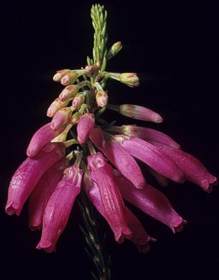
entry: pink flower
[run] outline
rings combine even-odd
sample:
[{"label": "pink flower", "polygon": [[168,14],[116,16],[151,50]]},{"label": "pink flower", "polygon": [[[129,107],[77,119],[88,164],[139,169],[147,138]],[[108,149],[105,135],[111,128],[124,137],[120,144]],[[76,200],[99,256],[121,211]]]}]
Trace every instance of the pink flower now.
[{"label": "pink flower", "polygon": [[157,123],[161,123],[163,120],[163,118],[157,113],[148,108],[142,106],[130,104],[124,104],[119,106],[119,113],[125,116],[135,119],[145,121],[149,121]]},{"label": "pink flower", "polygon": [[98,187],[103,207],[102,211],[108,222],[113,230],[115,237],[116,242],[123,242],[124,238],[129,238],[132,234],[132,233],[128,226],[125,216],[125,208],[123,200],[116,184],[111,166],[107,164],[102,154],[98,152],[98,153],[94,155],[88,156],[87,161],[88,159],[88,165],[89,173],[91,180],[95,182]]},{"label": "pink flower", "polygon": [[179,149],[175,149],[168,146],[157,143],[154,143],[159,150],[161,152],[167,156],[174,161],[177,165],[183,172],[187,180],[188,180],[198,185],[204,190],[208,192],[212,191],[212,185],[216,183],[217,182],[217,178],[208,172],[208,171],[205,167],[198,159],[187,153]]},{"label": "pink flower", "polygon": [[63,108],[56,112],[51,122],[51,127],[53,130],[64,129],[65,125],[66,125],[70,122],[71,118],[72,112],[70,108],[66,107],[67,108]]},{"label": "pink flower", "polygon": [[68,100],[63,101],[58,98],[56,98],[50,105],[47,111],[47,116],[49,117],[53,117],[57,111],[67,106],[68,102]]},{"label": "pink flower", "polygon": [[90,134],[90,138],[91,140],[97,148],[103,152],[104,154],[121,173],[126,178],[131,181],[136,188],[143,188],[144,184],[145,184],[145,180],[142,173],[140,168],[134,158],[122,148],[120,144],[119,144],[114,141],[106,141],[104,138],[102,130],[99,128],[94,128]]},{"label": "pink flower", "polygon": [[66,166],[66,160],[62,159],[50,168],[41,178],[39,182],[32,193],[30,197],[29,204],[29,225],[31,229],[41,229],[42,225],[43,214],[47,203],[56,186],[60,180],[62,178],[64,169]]},{"label": "pink flower", "polygon": [[174,232],[181,230],[185,222],[181,216],[173,209],[170,203],[166,197],[160,192],[148,184],[144,189],[140,190],[133,188],[132,184],[125,179],[125,178],[118,174],[118,173],[114,172],[116,175],[116,180],[123,197],[129,202],[140,209],[147,214],[166,225]]},{"label": "pink flower", "polygon": [[8,192],[8,198],[6,206],[6,214],[10,215],[14,214],[19,215],[25,202],[38,183],[43,174],[53,165],[62,158],[64,157],[64,148],[62,145],[52,144],[48,144],[41,152],[36,158],[27,158],[19,167],[16,171],[11,180]]},{"label": "pink flower", "polygon": [[54,138],[62,131],[62,129],[54,130],[51,127],[51,123],[47,123],[35,132],[35,133],[32,137],[27,149],[26,153],[28,157],[34,157],[40,152],[43,147],[47,144]]},{"label": "pink flower", "polygon": [[60,100],[65,101],[69,99],[69,98],[73,98],[78,91],[78,86],[76,85],[69,85],[65,87],[60,94],[59,97]]},{"label": "pink flower", "polygon": [[[132,235],[128,236],[127,238],[131,240],[141,251],[148,249],[150,240],[153,240],[145,231],[142,225],[135,216],[128,208],[124,207],[124,210],[127,223],[131,230],[132,234]],[[100,191],[100,190],[98,186],[95,182],[90,179],[88,175],[84,175],[84,189],[89,199],[95,207],[97,210],[104,218],[108,223],[111,227],[111,223],[110,220],[106,214],[105,215],[104,206],[101,198]],[[115,237],[116,238],[117,233],[114,229],[113,224],[112,226],[112,230],[114,231]]]},{"label": "pink flower", "polygon": [[65,170],[65,174],[61,181],[57,185],[46,206],[43,218],[43,224],[42,235],[39,244],[37,245],[37,249],[43,249],[48,252],[52,252],[55,250],[56,244],[60,236],[64,230],[67,224],[74,202],[76,198],[80,192],[82,177],[82,171],[76,166],[71,166]]},{"label": "pink flower", "polygon": [[111,131],[116,132],[120,134],[124,134],[128,136],[136,137],[151,142],[149,141],[154,141],[176,148],[180,148],[180,145],[177,143],[170,137],[166,134],[157,130],[150,128],[141,127],[134,125],[123,125],[121,126],[112,126],[110,129]]},{"label": "pink flower", "polygon": [[157,147],[139,138],[133,137],[129,138],[122,136],[119,135],[114,137],[120,144],[125,150],[133,156],[147,164],[149,166],[156,171],[162,175],[174,181],[179,182],[183,182],[184,180],[184,175],[182,172],[178,167],[175,162],[165,155],[166,154],[161,153]]},{"label": "pink flower", "polygon": [[77,125],[77,139],[80,144],[84,144],[87,140],[91,131],[93,128],[95,124],[95,120],[93,114],[89,113],[85,113],[80,119],[78,124]]},{"label": "pink flower", "polygon": [[126,218],[128,222],[128,224],[132,232],[133,233],[131,238],[130,239],[137,247],[140,252],[147,253],[150,248],[150,242],[152,241],[156,241],[156,239],[148,235],[140,221],[137,218],[127,207],[126,209]]},{"label": "pink flower", "polygon": [[107,105],[108,101],[108,95],[106,91],[97,91],[96,94],[96,102],[98,107],[103,107]]}]

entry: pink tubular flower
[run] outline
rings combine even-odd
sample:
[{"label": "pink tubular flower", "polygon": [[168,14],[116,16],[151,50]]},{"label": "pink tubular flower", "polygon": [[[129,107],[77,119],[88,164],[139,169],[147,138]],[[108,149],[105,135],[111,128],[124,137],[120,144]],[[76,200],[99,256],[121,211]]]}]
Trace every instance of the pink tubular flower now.
[{"label": "pink tubular flower", "polygon": [[[128,237],[138,248],[138,249],[142,251],[147,250],[149,246],[149,242],[154,240],[145,232],[145,231],[142,225],[135,216],[129,209],[125,207],[125,215],[128,225],[132,231],[132,235]],[[95,207],[100,214],[104,217],[111,227],[111,223],[110,220],[106,214],[105,213],[104,208],[101,197],[99,188],[95,182],[90,179],[88,175],[84,175],[84,189],[89,199]],[[114,228],[112,224],[112,229],[114,232],[115,236],[115,238],[117,233],[114,230]]]},{"label": "pink tubular flower", "polygon": [[48,144],[40,153],[37,158],[27,158],[19,167],[16,171],[11,180],[8,192],[8,198],[6,206],[6,214],[10,215],[14,214],[19,215],[21,211],[24,204],[31,193],[36,186],[43,174],[53,165],[62,158],[64,157],[64,148],[62,145],[52,144]]},{"label": "pink tubular flower", "polygon": [[88,159],[88,164],[89,174],[91,178],[96,184],[99,190],[101,199],[103,206],[103,212],[108,222],[113,230],[115,236],[115,240],[120,243],[123,242],[124,238],[129,238],[132,234],[132,233],[127,224],[125,216],[125,208],[123,200],[114,179],[113,171],[110,165],[106,163],[106,161],[101,153],[98,153],[94,155],[88,156],[87,161]]},{"label": "pink tubular flower", "polygon": [[127,207],[126,210],[126,218],[128,222],[128,224],[133,234],[131,238],[130,239],[137,247],[140,252],[147,253],[150,248],[150,242],[152,241],[156,241],[156,239],[148,235],[140,221],[137,218]]},{"label": "pink tubular flower", "polygon": [[120,134],[124,134],[128,136],[136,137],[151,142],[149,141],[154,141],[176,148],[180,148],[180,145],[177,143],[170,137],[166,134],[157,130],[150,128],[141,127],[134,125],[123,125],[121,126],[112,126],[110,130],[116,132],[117,132]]},{"label": "pink tubular flower", "polygon": [[205,167],[198,159],[187,153],[179,149],[175,149],[159,143],[154,143],[162,153],[163,153],[175,162],[180,169],[184,172],[186,179],[198,185],[204,190],[210,193],[212,189],[212,185],[216,183],[217,179],[216,177],[209,173],[207,169]]},{"label": "pink tubular flower", "polygon": [[62,131],[62,129],[54,130],[51,127],[51,123],[48,123],[46,124],[36,131],[32,137],[27,149],[26,153],[28,157],[34,157],[40,152],[43,147],[47,144],[54,138]]},{"label": "pink tubular flower", "polygon": [[46,206],[43,218],[43,224],[42,235],[40,241],[37,246],[37,249],[43,249],[48,252],[52,252],[55,250],[56,244],[60,236],[64,230],[67,224],[74,202],[76,198],[80,192],[82,177],[82,171],[76,166],[71,166],[65,170],[65,174],[61,181],[57,185]]},{"label": "pink tubular flower", "polygon": [[129,153],[133,156],[137,158],[145,163],[160,174],[174,181],[179,182],[183,182],[184,180],[184,176],[182,172],[175,163],[174,161],[173,161],[168,157],[164,154],[160,152],[158,148],[150,143],[143,140],[135,137],[127,138],[123,136],[118,135],[118,136],[113,137],[118,140],[121,146]]},{"label": "pink tubular flower", "polygon": [[121,146],[121,145],[113,141],[107,141],[105,140],[101,129],[99,128],[94,128],[90,134],[90,138],[91,140],[97,148],[103,152],[104,154],[121,173],[126,178],[131,181],[136,188],[142,188],[145,184],[145,180],[142,173],[140,168],[134,158],[127,153]]},{"label": "pink tubular flower", "polygon": [[130,104],[124,104],[119,106],[119,111],[122,115],[135,119],[145,121],[149,121],[157,123],[161,123],[163,120],[163,118],[157,113],[148,108],[142,106]]},{"label": "pink tubular flower", "polygon": [[60,100],[65,101],[69,99],[69,98],[73,98],[78,91],[78,86],[76,85],[69,85],[65,87],[60,94],[59,97]]},{"label": "pink tubular flower", "polygon": [[63,108],[56,112],[51,122],[51,127],[53,130],[64,129],[65,125],[66,125],[70,122],[72,113],[71,109],[67,107],[68,108]]},{"label": "pink tubular flower", "polygon": [[140,190],[133,188],[132,184],[119,174],[114,172],[116,175],[116,179],[123,197],[129,202],[141,210],[155,219],[165,224],[174,232],[180,231],[182,228],[185,222],[181,216],[173,209],[170,203],[166,197],[160,192],[148,184],[144,189]]},{"label": "pink tubular flower", "polygon": [[85,113],[80,119],[78,124],[77,125],[77,139],[80,144],[84,144],[87,140],[91,131],[93,128],[95,124],[95,120],[93,114],[89,113]]},{"label": "pink tubular flower", "polygon": [[29,225],[31,229],[41,229],[42,225],[43,214],[47,203],[56,186],[62,177],[64,168],[66,167],[66,159],[62,159],[49,169],[41,178],[39,182],[30,197],[29,204]]}]

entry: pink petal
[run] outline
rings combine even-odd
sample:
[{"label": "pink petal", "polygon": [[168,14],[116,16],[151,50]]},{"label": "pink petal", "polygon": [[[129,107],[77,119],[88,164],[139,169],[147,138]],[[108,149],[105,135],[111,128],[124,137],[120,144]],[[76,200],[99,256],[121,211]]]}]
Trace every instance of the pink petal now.
[{"label": "pink petal", "polygon": [[31,140],[28,146],[27,151],[26,153],[28,157],[35,157],[45,145],[49,143],[52,139],[56,137],[62,130],[60,130],[60,129],[56,131],[51,128],[51,123],[48,123],[46,124],[36,131]]},{"label": "pink petal", "polygon": [[60,236],[64,230],[67,224],[74,202],[76,198],[80,192],[80,188],[82,179],[82,171],[77,167],[73,166],[66,169],[65,174],[61,181],[57,185],[46,206],[43,218],[43,226],[41,238],[39,244],[37,245],[37,249],[43,249],[48,252],[52,252],[55,250],[56,244]]},{"label": "pink petal", "polygon": [[93,114],[89,113],[88,113],[86,114],[85,114],[81,117],[77,126],[77,137],[78,141],[80,144],[84,144],[87,140],[91,131],[93,128],[95,124],[95,120]]},{"label": "pink petal", "polygon": [[89,173],[91,180],[95,182],[99,190],[101,200],[103,207],[101,211],[113,230],[115,237],[116,242],[123,242],[124,238],[129,238],[132,233],[129,228],[126,221],[124,211],[125,208],[123,200],[115,182],[114,177],[111,165],[107,164],[102,154],[98,153],[94,155],[88,156],[88,163]]},{"label": "pink petal", "polygon": [[133,188],[130,182],[128,182],[125,178],[117,174],[117,181],[121,192],[123,197],[132,204],[137,207],[150,216],[168,226],[174,232],[181,230],[185,222],[181,216],[173,209],[168,199],[160,192],[148,184],[144,189],[140,190]]},{"label": "pink petal", "polygon": [[91,140],[99,150],[101,150],[104,154],[111,162],[122,174],[126,178],[131,181],[136,188],[142,188],[145,184],[145,180],[142,173],[140,168],[134,158],[121,147],[122,146],[114,141],[106,141],[104,138],[102,130],[100,128],[96,128],[94,129],[93,129],[90,135]]},{"label": "pink petal", "polygon": [[64,157],[64,146],[55,144],[48,144],[40,153],[36,158],[27,158],[19,167],[16,171],[11,180],[8,192],[8,198],[6,206],[6,214],[10,215],[14,214],[19,215],[21,211],[24,204],[31,193],[36,186],[43,174],[53,165],[62,158]]},{"label": "pink petal", "polygon": [[119,134],[123,134],[134,137],[140,138],[147,141],[154,141],[176,148],[180,148],[180,145],[177,143],[170,137],[166,134],[157,130],[150,128],[141,127],[133,125],[124,125],[120,127],[118,127],[116,126],[111,128],[112,132],[114,130],[119,132]]},{"label": "pink petal", "polygon": [[66,166],[66,160],[62,159],[54,165],[42,176],[40,180],[30,197],[29,204],[29,225],[31,229],[41,229],[42,225],[43,214],[47,203],[56,186],[60,180],[62,178],[64,169]]},{"label": "pink petal", "polygon": [[191,155],[181,150],[172,148],[158,143],[154,143],[158,148],[160,151],[173,160],[184,173],[187,180],[188,180],[198,185],[204,190],[208,192],[212,191],[212,185],[216,183],[217,179],[216,177],[209,173],[207,169],[205,167],[198,159]]},{"label": "pink petal", "polygon": [[66,107],[67,108],[63,108],[56,112],[51,122],[51,128],[54,130],[60,130],[64,129],[66,125],[70,122],[72,113],[70,108]]},{"label": "pink petal", "polygon": [[166,177],[176,182],[183,182],[184,178],[184,176],[182,172],[175,163],[174,161],[173,161],[168,157],[159,151],[159,149],[155,146],[139,138],[133,137],[129,139],[125,139],[125,137],[120,137],[116,138],[119,140],[121,146],[129,153],[133,156],[137,158],[145,163],[157,172]]}]

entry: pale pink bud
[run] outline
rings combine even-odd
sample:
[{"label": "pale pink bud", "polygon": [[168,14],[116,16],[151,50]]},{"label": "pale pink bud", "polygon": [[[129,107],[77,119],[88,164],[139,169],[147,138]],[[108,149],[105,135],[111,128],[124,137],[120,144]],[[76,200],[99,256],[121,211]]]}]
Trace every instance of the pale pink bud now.
[{"label": "pale pink bud", "polygon": [[176,148],[180,148],[180,145],[177,143],[170,137],[166,134],[157,130],[150,128],[141,127],[134,125],[123,125],[121,126],[113,126],[109,129],[114,132],[118,132],[120,134],[124,134],[128,136],[131,136],[140,138],[150,142],[150,141],[154,141]]},{"label": "pale pink bud", "polygon": [[91,140],[97,148],[103,152],[104,154],[111,162],[122,174],[126,178],[131,181],[136,188],[143,188],[145,184],[145,180],[140,168],[134,158],[123,148],[122,148],[120,144],[114,141],[109,141],[111,140],[106,141],[104,138],[102,130],[99,128],[94,128],[90,134],[90,136],[89,136]]},{"label": "pale pink bud", "polygon": [[155,144],[162,153],[163,153],[176,163],[177,166],[181,169],[184,174],[186,179],[198,185],[204,190],[208,192],[212,191],[212,185],[216,183],[217,182],[217,178],[208,172],[208,171],[205,167],[198,159],[191,155],[179,149],[175,149],[168,146],[157,143],[154,142],[154,146]]},{"label": "pale pink bud", "polygon": [[79,74],[75,71],[73,70],[68,72],[63,76],[62,76],[61,80],[61,84],[65,86],[71,84],[69,83],[74,83],[79,76]]},{"label": "pale pink bud", "polygon": [[174,233],[181,230],[183,226],[186,222],[172,207],[168,199],[160,192],[148,184],[145,188],[140,190],[133,188],[132,184],[127,180],[116,172],[114,172],[118,185],[123,197],[129,202],[140,209],[147,214],[155,219],[168,226]]},{"label": "pale pink bud", "polygon": [[72,110],[76,110],[79,109],[84,102],[85,100],[85,96],[83,94],[79,94],[75,96],[72,102]]},{"label": "pale pink bud", "polygon": [[115,135],[114,139],[117,139],[122,147],[129,153],[136,158],[142,161],[148,165],[150,167],[160,174],[176,182],[183,182],[184,180],[184,175],[182,171],[178,167],[174,161],[173,161],[168,157],[164,154],[160,152],[158,148],[150,143],[143,140],[139,138],[133,137],[132,137],[128,139],[122,136],[116,137]]},{"label": "pale pink bud", "polygon": [[32,193],[30,197],[29,204],[29,225],[31,229],[41,229],[42,225],[43,214],[47,203],[56,186],[62,177],[63,176],[63,172],[66,167],[67,163],[65,159],[62,159],[50,168],[41,178],[39,182]]},{"label": "pale pink bud", "polygon": [[77,92],[78,92],[78,88],[77,85],[69,85],[65,87],[62,91],[59,96],[59,99],[63,101],[68,100],[70,98],[74,97]]},{"label": "pale pink bud", "polygon": [[54,130],[56,130],[64,128],[71,120],[72,111],[71,110],[68,106],[67,108],[63,108],[56,112],[51,122],[51,128]]},{"label": "pale pink bud", "polygon": [[77,126],[77,139],[80,144],[84,144],[87,140],[91,131],[93,128],[95,124],[95,122],[94,115],[91,113],[85,113],[80,119]]},{"label": "pale pink bud", "polygon": [[115,240],[119,242],[123,242],[124,238],[129,238],[132,234],[127,224],[125,216],[125,207],[121,195],[115,182],[114,177],[111,165],[107,164],[102,154],[98,152],[98,153],[94,155],[88,156],[87,161],[88,159],[88,166],[89,172],[91,179],[95,182],[98,187],[103,207],[103,212],[106,217],[108,222],[113,230],[115,236]]},{"label": "pale pink bud", "polygon": [[62,158],[64,157],[64,152],[65,150],[63,145],[59,144],[49,144],[38,154],[37,158],[27,158],[19,167],[16,171],[11,180],[8,191],[8,198],[6,206],[6,212],[9,216],[13,214],[19,215],[21,211],[24,204],[29,196],[36,186],[43,174],[53,165]]},{"label": "pale pink bud", "polygon": [[62,131],[62,129],[54,130],[50,127],[51,123],[48,123],[46,124],[36,131],[32,137],[27,149],[26,153],[28,157],[34,157],[40,152],[43,147],[47,144]]},{"label": "pale pink bud", "polygon": [[163,120],[163,118],[157,113],[148,108],[141,106],[130,104],[124,104],[119,106],[119,113],[125,116],[135,119],[145,121],[149,121],[157,123],[161,123]]},{"label": "pale pink bud", "polygon": [[105,107],[107,105],[108,101],[108,95],[106,91],[98,91],[96,94],[96,102],[99,107]]},{"label": "pale pink bud", "polygon": [[121,82],[129,86],[130,87],[134,87],[139,86],[139,79],[136,73],[121,73],[119,77],[120,82]]},{"label": "pale pink bud", "polygon": [[85,67],[86,73],[85,74],[90,77],[97,74],[100,68],[98,65],[92,64],[94,65],[88,65]]},{"label": "pale pink bud", "polygon": [[71,70],[67,69],[63,69],[58,71],[57,71],[55,75],[53,76],[53,80],[56,82],[60,81],[63,76],[68,72]]},{"label": "pale pink bud", "polygon": [[47,116],[49,117],[53,117],[57,111],[65,107],[68,103],[67,101],[62,101],[58,98],[54,100],[50,105],[47,111]]},{"label": "pale pink bud", "polygon": [[55,250],[56,244],[60,236],[64,230],[67,224],[73,206],[76,198],[80,192],[81,187],[82,175],[82,171],[77,166],[73,166],[66,169],[64,177],[61,180],[56,187],[47,204],[45,210],[43,218],[43,224],[42,233],[40,241],[37,246],[37,249],[43,249],[48,252],[52,252]]}]

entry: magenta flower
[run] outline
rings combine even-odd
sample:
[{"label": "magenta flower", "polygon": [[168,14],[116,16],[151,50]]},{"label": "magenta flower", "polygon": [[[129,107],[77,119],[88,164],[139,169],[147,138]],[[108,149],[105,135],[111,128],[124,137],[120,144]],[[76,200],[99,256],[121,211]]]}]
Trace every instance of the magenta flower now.
[{"label": "magenta flower", "polygon": [[[142,225],[131,211],[126,207],[124,209],[126,221],[132,233],[131,235],[126,237],[130,240],[137,246],[140,251],[146,251],[149,247],[149,243],[150,241],[154,241],[154,239],[149,236],[144,229]],[[98,186],[95,182],[90,179],[88,175],[84,175],[84,189],[89,199],[98,211],[104,218],[108,223],[111,227],[111,223],[109,218],[104,209],[104,206],[101,198],[100,191],[100,190]],[[117,232],[114,231],[114,228],[112,224],[112,231],[113,229],[115,236],[115,240],[116,238]]]},{"label": "magenta flower", "polygon": [[62,159],[50,168],[41,178],[39,182],[32,193],[30,197],[29,204],[29,225],[31,229],[35,230],[35,229],[39,230],[42,226],[42,222],[44,211],[48,201],[56,186],[62,177],[63,176],[63,172],[66,167],[66,159]]},{"label": "magenta flower", "polygon": [[98,186],[103,206],[103,212],[112,228],[113,229],[116,241],[121,242],[123,241],[125,237],[129,237],[132,233],[128,226],[127,222],[125,218],[125,206],[118,188],[115,181],[112,168],[106,161],[101,153],[97,153],[88,157],[88,165],[89,173],[91,178]]},{"label": "magenta flower", "polygon": [[121,173],[124,176],[133,183],[133,185],[137,188],[143,188],[144,184],[145,184],[145,180],[139,166],[132,156],[131,156],[122,148],[120,144],[119,144],[114,141],[107,141],[104,137],[103,133],[100,128],[96,128],[91,132],[90,137],[91,140],[99,150],[101,150],[104,154]]},{"label": "magenta flower", "polygon": [[91,131],[93,128],[95,124],[95,120],[93,114],[87,113],[88,114],[84,114],[80,119],[78,124],[77,125],[77,139],[80,144],[84,144],[87,140]]},{"label": "magenta flower", "polygon": [[47,144],[54,138],[62,131],[62,129],[54,130],[51,127],[51,123],[44,124],[41,128],[36,131],[32,137],[27,149],[26,153],[28,157],[34,157],[40,152],[43,147]]},{"label": "magenta flower", "polygon": [[141,210],[155,219],[166,225],[174,232],[181,230],[185,222],[185,221],[172,207],[170,203],[166,197],[160,192],[148,184],[144,189],[140,190],[133,188],[132,184],[125,179],[125,178],[118,174],[118,172],[114,172],[117,181],[121,192],[123,197],[129,202]]},{"label": "magenta flower", "polygon": [[183,182],[184,180],[184,176],[183,172],[179,169],[175,162],[165,155],[166,154],[161,153],[157,147],[139,138],[133,137],[129,138],[124,136],[119,135],[114,137],[127,152],[133,156],[147,164],[149,166],[160,174],[176,182]]},{"label": "magenta flower", "polygon": [[76,198],[80,192],[82,177],[82,171],[77,166],[73,166],[66,169],[63,177],[56,187],[47,204],[45,210],[43,218],[43,222],[42,235],[39,244],[37,245],[37,249],[43,249],[48,252],[52,252],[56,249],[56,244],[61,234],[64,230],[68,221],[74,202]]},{"label": "magenta flower", "polygon": [[158,143],[154,143],[163,154],[164,154],[174,161],[179,168],[181,169],[184,174],[186,179],[198,185],[204,190],[208,192],[212,192],[212,186],[217,182],[217,178],[208,172],[208,171],[205,167],[198,159],[187,153],[179,149],[175,149]]},{"label": "magenta flower", "polygon": [[128,136],[136,137],[151,142],[149,141],[154,141],[176,148],[180,148],[180,145],[177,143],[170,137],[166,134],[157,130],[151,128],[141,127],[134,125],[124,125],[120,126],[113,126],[109,129],[113,132],[116,132],[120,134],[124,134]]},{"label": "magenta flower", "polygon": [[42,176],[47,170],[64,156],[64,146],[55,144],[50,144],[45,147],[37,157],[38,158],[27,158],[19,167],[16,171],[11,180],[8,192],[8,198],[6,206],[6,210],[7,214],[11,215],[15,214],[19,216],[24,204],[29,196],[36,186]]}]

